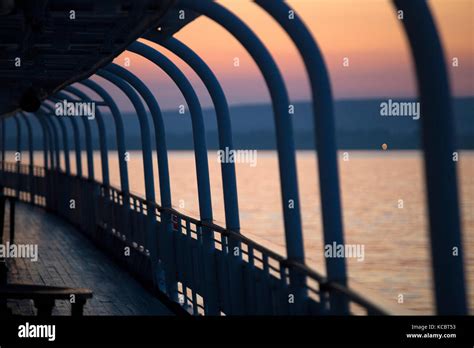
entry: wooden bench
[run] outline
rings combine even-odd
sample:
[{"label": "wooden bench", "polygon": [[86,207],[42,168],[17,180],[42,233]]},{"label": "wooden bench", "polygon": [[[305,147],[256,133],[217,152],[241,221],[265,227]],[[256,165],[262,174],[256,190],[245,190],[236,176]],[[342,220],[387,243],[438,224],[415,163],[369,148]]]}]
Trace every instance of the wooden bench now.
[{"label": "wooden bench", "polygon": [[[93,294],[91,289],[62,287],[27,284],[7,284],[8,267],[5,259],[0,258],[0,314],[9,312],[6,306],[6,299],[32,299],[38,311],[38,316],[51,316],[56,300],[66,300],[70,301],[72,295],[74,295],[74,302],[71,302],[71,316],[83,316],[83,308],[88,299],[92,298]],[[5,206],[6,201],[9,200],[10,206],[10,243],[14,244],[15,224],[15,209],[16,197],[2,195],[0,198],[0,243],[3,243],[3,234]]]},{"label": "wooden bench", "polygon": [[77,288],[59,287],[38,285],[20,284],[8,284],[0,286],[0,299],[29,299],[33,300],[34,304],[38,311],[38,316],[51,316],[55,304],[55,300],[65,300],[70,301],[72,295],[74,295],[74,302],[71,302],[71,316],[83,316],[83,308],[88,299],[92,298],[93,294],[91,290],[82,288]]}]

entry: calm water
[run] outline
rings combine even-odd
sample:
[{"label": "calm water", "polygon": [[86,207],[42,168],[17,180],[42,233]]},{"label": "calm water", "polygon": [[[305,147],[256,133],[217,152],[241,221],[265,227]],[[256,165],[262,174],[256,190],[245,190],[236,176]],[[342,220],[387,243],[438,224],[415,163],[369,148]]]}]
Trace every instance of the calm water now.
[{"label": "calm water", "polygon": [[[362,291],[369,290],[378,298],[398,309],[414,311],[421,314],[433,313],[433,299],[431,287],[430,259],[428,246],[426,209],[421,154],[416,151],[387,151],[383,152],[349,151],[349,161],[343,161],[340,153],[340,172],[345,233],[346,243],[361,244],[365,246],[365,258],[361,263],[354,259],[348,259],[350,286]],[[242,233],[285,255],[277,157],[274,152],[259,151],[257,164],[254,168],[247,164],[236,164]],[[307,264],[324,274],[324,264],[317,166],[314,152],[298,152],[297,160]],[[474,312],[474,151],[460,153],[459,170],[463,233],[470,305],[471,312]],[[178,210],[197,217],[199,212],[197,197],[194,157],[192,152],[170,152],[169,159],[170,166],[173,204]],[[218,224],[224,225],[222,186],[216,152],[209,152],[209,160],[214,216]],[[129,166],[130,187],[133,192],[144,195],[144,188],[141,153],[132,151]],[[117,152],[109,155],[111,183],[119,188]],[[94,159],[98,178],[100,176],[100,158],[97,152]],[[158,183],[156,172],[156,157],[154,155],[155,181],[159,198]],[[403,293],[404,303],[398,305],[396,297]],[[398,208],[399,199],[403,199],[403,209]],[[41,165],[41,156],[39,152],[35,157]],[[83,164],[85,173],[85,154]]]}]

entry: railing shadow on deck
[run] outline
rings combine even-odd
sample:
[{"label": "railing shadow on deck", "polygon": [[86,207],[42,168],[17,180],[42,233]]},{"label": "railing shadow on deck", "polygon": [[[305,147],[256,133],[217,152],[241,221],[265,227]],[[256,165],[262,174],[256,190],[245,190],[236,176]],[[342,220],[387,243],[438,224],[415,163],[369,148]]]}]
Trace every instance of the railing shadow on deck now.
[{"label": "railing shadow on deck", "polygon": [[[350,305],[350,314],[389,315],[386,309],[374,304],[350,289],[327,281],[324,277],[300,263],[292,262],[244,236],[214,224],[206,223],[184,215],[173,209],[166,209],[130,193],[127,198],[117,189],[97,182],[41,167],[8,162],[3,162],[0,178],[3,194],[15,196],[20,200],[46,209],[65,218],[121,262],[133,274],[141,280],[153,284],[153,277],[146,232],[151,221],[157,221],[153,228],[158,235],[158,288],[166,294],[166,273],[169,268],[174,269],[178,293],[166,295],[191,314],[198,315],[232,315],[233,300],[230,289],[231,277],[240,277],[246,293],[242,294],[244,308],[239,310],[247,315],[326,315],[339,314],[331,308],[329,298],[335,294],[344,296]],[[208,310],[206,294],[209,285],[206,277],[205,258],[213,258],[217,266],[217,273],[211,276],[217,289],[218,299],[213,299],[218,305],[218,314]],[[166,236],[161,221],[163,214],[170,214],[173,227],[171,236]],[[295,289],[290,280],[290,273],[304,276],[304,289]],[[204,232],[214,234],[214,249],[210,250],[204,247],[202,238]],[[231,246],[239,245],[241,254],[239,272],[231,271],[236,252]],[[147,218],[151,211],[155,219]]]}]

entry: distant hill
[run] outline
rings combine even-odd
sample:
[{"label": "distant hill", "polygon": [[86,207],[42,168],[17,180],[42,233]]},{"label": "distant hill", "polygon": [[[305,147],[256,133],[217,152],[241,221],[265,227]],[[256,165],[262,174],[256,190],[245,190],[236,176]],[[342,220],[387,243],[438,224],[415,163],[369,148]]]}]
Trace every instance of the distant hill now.
[{"label": "distant hill", "polygon": [[[369,99],[365,100],[341,100],[335,102],[335,114],[338,149],[379,149],[381,144],[387,143],[391,149],[416,149],[420,147],[420,134],[421,118],[430,116],[422,114],[420,120],[414,120],[410,117],[384,117],[380,115],[380,105],[387,99]],[[267,104],[255,105],[232,106],[230,110],[232,123],[235,148],[266,149],[275,149],[274,123],[271,105]],[[457,147],[463,149],[474,149],[474,97],[454,99],[453,105]],[[172,149],[187,150],[193,148],[192,137],[191,119],[188,110],[183,116],[176,111],[163,112],[168,148]],[[314,149],[314,144],[311,106],[310,102],[296,102],[293,118],[295,145],[299,149]],[[126,144],[128,149],[140,149],[140,138],[139,125],[136,116],[130,113],[125,113],[123,118],[127,135]],[[215,114],[212,108],[203,110],[207,141],[209,149],[214,149],[218,148],[217,126]],[[104,112],[110,149],[116,148],[114,123],[111,116]],[[11,149],[15,132],[14,123],[9,119],[7,140]],[[97,134],[94,134],[94,147],[98,149]],[[35,143],[39,144],[41,137],[41,132],[36,136]],[[395,101],[402,101],[411,102],[416,100],[398,99]],[[24,142],[26,145],[26,133]]]}]

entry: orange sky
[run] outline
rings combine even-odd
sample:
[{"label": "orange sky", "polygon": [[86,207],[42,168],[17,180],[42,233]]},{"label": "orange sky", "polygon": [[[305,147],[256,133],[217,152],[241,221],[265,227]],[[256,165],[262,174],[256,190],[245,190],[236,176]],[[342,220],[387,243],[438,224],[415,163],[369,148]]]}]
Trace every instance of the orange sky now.
[{"label": "orange sky", "polygon": [[[415,95],[415,82],[407,42],[390,0],[291,0],[287,1],[302,17],[318,42],[328,65],[335,98],[395,97]],[[176,37],[194,50],[209,64],[220,80],[231,104],[263,102],[269,100],[268,93],[260,73],[251,58],[235,39],[221,27],[205,17],[200,17],[181,30]],[[453,93],[458,96],[474,95],[474,0],[430,0],[429,4],[435,16],[445,48],[446,58],[458,57],[460,63],[458,68],[449,67],[449,71]],[[246,22],[262,40],[274,56],[287,83],[290,96],[293,100],[308,99],[309,89],[302,62],[294,46],[280,27],[262,10],[249,0],[221,0],[220,2]],[[140,76],[152,89],[164,109],[173,108],[184,102],[179,92],[170,79],[152,64],[130,52],[125,52],[114,61],[122,66],[125,56],[131,59],[131,71]],[[212,105],[201,83],[187,67],[169,52],[159,48],[186,72],[195,87],[204,105]],[[349,57],[350,67],[342,67],[343,57]],[[240,60],[240,68],[233,67],[233,60],[237,56]]]}]

